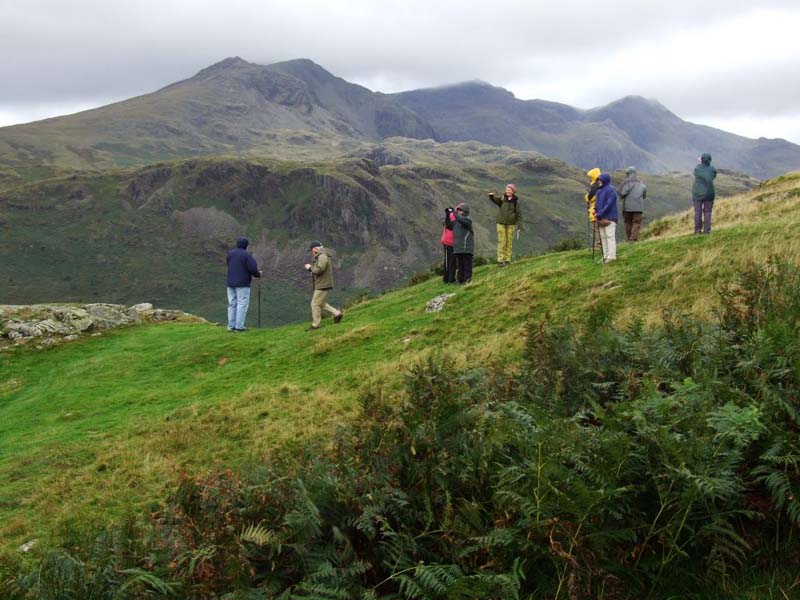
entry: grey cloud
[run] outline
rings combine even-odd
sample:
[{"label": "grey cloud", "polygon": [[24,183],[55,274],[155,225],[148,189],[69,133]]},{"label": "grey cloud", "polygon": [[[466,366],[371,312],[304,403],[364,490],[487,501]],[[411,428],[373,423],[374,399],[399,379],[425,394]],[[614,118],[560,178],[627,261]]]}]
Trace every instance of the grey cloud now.
[{"label": "grey cloud", "polygon": [[[191,75],[209,64],[234,55],[262,64],[302,57],[310,58],[340,77],[389,91],[439,85],[478,78],[503,87],[526,79],[532,88],[537,81],[587,81],[592,70],[613,73],[612,53],[639,43],[664,43],[670,32],[699,26],[708,30],[734,15],[754,10],[753,2],[742,0],[709,0],[701,5],[689,0],[676,0],[667,5],[630,0],[599,6],[590,0],[564,0],[555,4],[505,0],[472,2],[457,1],[389,3],[377,0],[350,1],[346,4],[321,0],[252,2],[243,0],[185,2],[145,0],[125,3],[91,0],[69,2],[36,0],[0,0],[0,52],[6,59],[0,63],[0,80],[5,82],[0,107],[13,108],[29,103],[57,103],[100,102],[146,93]],[[777,112],[800,100],[799,86],[780,73],[787,65],[768,63],[739,73],[724,71],[708,80],[701,99],[689,75],[643,89],[593,80],[585,101],[593,106],[631,92],[656,97],[675,111],[698,114],[698,102],[707,102],[715,112],[735,112],[746,108]],[[764,0],[756,8],[797,11],[797,0]]]}]

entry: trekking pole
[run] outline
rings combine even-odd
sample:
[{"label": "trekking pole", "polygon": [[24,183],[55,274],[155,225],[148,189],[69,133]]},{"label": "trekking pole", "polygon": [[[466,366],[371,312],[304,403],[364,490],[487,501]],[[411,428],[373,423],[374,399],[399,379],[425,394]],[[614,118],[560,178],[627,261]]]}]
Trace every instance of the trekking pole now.
[{"label": "trekking pole", "polygon": [[258,328],[261,328],[261,282],[259,281],[257,286],[258,304]]}]

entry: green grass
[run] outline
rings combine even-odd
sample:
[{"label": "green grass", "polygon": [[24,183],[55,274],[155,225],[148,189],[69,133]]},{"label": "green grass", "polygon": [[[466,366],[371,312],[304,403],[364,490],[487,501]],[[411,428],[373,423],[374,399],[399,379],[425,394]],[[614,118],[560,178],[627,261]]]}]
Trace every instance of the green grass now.
[{"label": "green grass", "polygon": [[[209,324],[142,325],[42,351],[22,349],[0,353],[0,492],[0,540],[9,547],[35,537],[55,542],[71,529],[115,520],[163,497],[180,470],[202,471],[217,463],[236,469],[272,452],[289,452],[309,440],[323,444],[335,425],[357,417],[357,398],[363,391],[380,386],[390,395],[400,391],[405,368],[430,355],[448,354],[454,366],[514,362],[521,354],[525,322],[531,318],[584,319],[592,312],[612,315],[616,321],[655,321],[665,307],[707,316],[715,306],[715,286],[734,280],[745,265],[778,254],[800,263],[797,234],[800,216],[796,203],[786,205],[787,185],[797,187],[798,179],[763,187],[758,210],[745,219],[734,219],[753,202],[747,195],[718,204],[719,218],[711,236],[676,235],[684,217],[677,216],[661,238],[619,246],[618,261],[606,267],[592,263],[588,250],[552,254],[517,261],[505,269],[490,266],[477,268],[470,286],[446,286],[436,279],[352,306],[339,326],[326,319],[322,331],[308,333],[304,324],[233,334]],[[443,291],[456,293],[440,314],[426,314],[424,303]]]},{"label": "green grass", "polygon": [[[101,301],[130,304],[147,301],[166,308],[179,308],[218,322],[225,318],[224,272],[226,252],[238,234],[245,231],[266,274],[263,292],[265,305],[277,307],[265,312],[265,323],[276,325],[302,320],[307,310],[307,279],[297,267],[306,259],[305,246],[310,239],[322,239],[341,259],[336,280],[350,288],[384,291],[440,260],[441,209],[464,199],[471,203],[479,256],[494,254],[496,209],[484,193],[516,180],[524,206],[526,231],[514,244],[518,255],[538,253],[567,237],[586,240],[585,177],[582,171],[554,159],[471,143],[436,144],[409,140],[391,140],[383,144],[394,152],[411,156],[413,163],[378,168],[354,157],[336,157],[308,162],[255,158],[219,157],[171,161],[145,168],[97,172],[77,172],[17,186],[0,193],[0,255],[16,258],[0,262],[3,302],[18,304]],[[685,192],[692,186],[688,175],[647,177],[651,198],[646,215],[649,220],[684,207]],[[757,182],[720,175],[719,194],[745,190]],[[506,164],[509,153],[526,161]],[[198,209],[188,221],[179,220],[192,209]],[[128,189],[148,190],[134,196]],[[248,325],[256,325],[254,311]]]}]

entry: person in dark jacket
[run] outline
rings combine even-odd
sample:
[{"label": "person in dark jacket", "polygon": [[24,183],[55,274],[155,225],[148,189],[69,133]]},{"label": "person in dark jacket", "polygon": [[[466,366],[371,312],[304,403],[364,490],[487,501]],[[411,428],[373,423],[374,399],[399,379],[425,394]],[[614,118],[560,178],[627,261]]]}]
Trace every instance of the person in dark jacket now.
[{"label": "person in dark jacket", "polygon": [[443,272],[443,279],[444,283],[455,283],[456,263],[455,256],[453,252],[453,224],[455,221],[454,208],[449,206],[444,211],[443,230],[441,238],[444,253]]},{"label": "person in dark jacket", "polygon": [[462,203],[456,206],[454,215],[456,220],[453,224],[453,251],[456,258],[457,268],[457,284],[466,284],[471,280],[474,249],[474,237],[473,224],[469,214],[470,211],[468,205]]},{"label": "person in dark jacket", "polygon": [[249,241],[243,237],[237,240],[236,247],[228,252],[227,261],[228,331],[239,332],[245,331],[245,320],[250,298],[250,285],[253,277],[262,277],[262,272],[258,268],[254,257],[246,250],[249,245]]},{"label": "person in dark jacket", "polygon": [[333,287],[333,265],[327,250],[323,246],[321,242],[315,241],[309,245],[309,249],[314,259],[313,263],[305,263],[304,268],[312,273],[314,290],[311,303],[312,322],[308,330],[312,331],[320,328],[323,310],[333,316],[333,321],[338,324],[345,314],[340,310],[327,303],[327,298]]},{"label": "person in dark jacket", "polygon": [[694,181],[692,189],[692,196],[694,208],[694,234],[710,234],[711,216],[715,194],[714,180],[717,174],[715,167],[711,165],[712,156],[708,153],[703,153],[698,160],[699,164],[694,168]]},{"label": "person in dark jacket", "polygon": [[643,218],[644,205],[647,193],[646,185],[637,175],[635,167],[631,166],[626,169],[626,178],[619,191],[619,196],[623,202],[623,217],[625,226],[626,240],[630,242],[634,242],[638,241],[638,236],[641,226]]},{"label": "person in dark jacket", "polygon": [[516,191],[516,186],[512,183],[508,183],[502,198],[498,198],[493,191],[488,194],[489,199],[498,206],[498,210],[496,219],[498,239],[497,254],[497,261],[499,266],[506,266],[511,263],[513,241],[515,230],[522,231],[522,215]]},{"label": "person in dark jacket", "polygon": [[608,263],[616,260],[616,224],[618,220],[617,201],[617,193],[611,182],[609,173],[602,173],[599,177],[599,188],[595,196],[595,214],[598,222],[603,252],[603,262]]}]

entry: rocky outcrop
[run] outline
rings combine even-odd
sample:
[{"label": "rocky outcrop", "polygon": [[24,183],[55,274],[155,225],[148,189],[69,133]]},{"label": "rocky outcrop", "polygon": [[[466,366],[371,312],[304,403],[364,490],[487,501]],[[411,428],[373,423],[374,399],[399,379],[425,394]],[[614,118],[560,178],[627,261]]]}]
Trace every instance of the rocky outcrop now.
[{"label": "rocky outcrop", "polygon": [[32,343],[39,349],[65,341],[73,341],[87,334],[95,334],[103,330],[149,322],[179,321],[184,322],[205,322],[205,320],[181,311],[157,309],[147,302],[128,307],[115,304],[94,303],[96,304],[74,305],[43,304],[22,306],[14,305],[0,305],[0,350],[10,347]]}]

